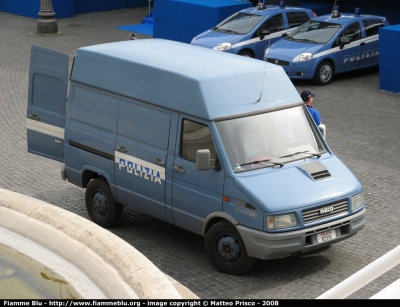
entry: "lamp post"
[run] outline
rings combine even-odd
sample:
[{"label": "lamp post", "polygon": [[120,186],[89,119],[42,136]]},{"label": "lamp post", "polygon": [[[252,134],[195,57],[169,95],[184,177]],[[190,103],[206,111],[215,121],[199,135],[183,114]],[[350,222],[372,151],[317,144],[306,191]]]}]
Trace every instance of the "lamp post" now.
[{"label": "lamp post", "polygon": [[52,0],[40,0],[40,10],[38,14],[40,18],[37,22],[37,32],[40,34],[45,34],[58,33],[58,27],[57,20],[53,17],[55,16],[55,12],[53,10]]}]

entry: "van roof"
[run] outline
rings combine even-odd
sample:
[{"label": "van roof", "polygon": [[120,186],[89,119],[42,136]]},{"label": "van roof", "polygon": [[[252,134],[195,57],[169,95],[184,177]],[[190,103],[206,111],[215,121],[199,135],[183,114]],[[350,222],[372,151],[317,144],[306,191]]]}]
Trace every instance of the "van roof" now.
[{"label": "van roof", "polygon": [[301,98],[289,78],[281,67],[258,60],[209,49],[184,43],[160,39],[142,39],[103,44],[80,48],[77,51],[70,80],[83,83],[129,97],[209,120],[213,120],[223,117],[233,117],[301,102]]}]

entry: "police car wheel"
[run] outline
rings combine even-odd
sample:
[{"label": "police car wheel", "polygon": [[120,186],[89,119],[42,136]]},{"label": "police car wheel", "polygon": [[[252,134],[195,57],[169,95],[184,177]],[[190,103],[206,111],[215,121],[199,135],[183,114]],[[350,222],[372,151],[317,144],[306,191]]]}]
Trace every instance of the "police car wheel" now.
[{"label": "police car wheel", "polygon": [[333,75],[333,65],[328,61],[322,61],[318,66],[316,70],[314,78],[314,82],[318,85],[325,85],[329,83],[332,79]]},{"label": "police car wheel", "polygon": [[254,55],[252,54],[253,53],[247,50],[243,50],[239,52],[239,55],[242,56],[247,57],[254,58]]},{"label": "police car wheel", "polygon": [[250,257],[247,254],[246,248],[242,239],[239,233],[233,225],[224,221],[217,223],[210,228],[206,235],[205,242],[205,246],[206,252],[211,262],[220,272],[228,274],[238,275],[243,274],[250,270],[256,262],[256,258]]},{"label": "police car wheel", "polygon": [[107,183],[104,179],[98,178],[90,181],[86,189],[85,196],[85,200],[87,211],[92,221],[99,225],[103,227],[111,227],[115,225],[119,220],[122,214],[122,205],[116,202],[115,201]]}]

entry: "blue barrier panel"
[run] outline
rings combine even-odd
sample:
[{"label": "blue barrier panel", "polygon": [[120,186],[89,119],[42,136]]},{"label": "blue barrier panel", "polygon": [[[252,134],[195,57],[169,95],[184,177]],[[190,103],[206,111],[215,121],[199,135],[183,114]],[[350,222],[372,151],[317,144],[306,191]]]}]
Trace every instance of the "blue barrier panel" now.
[{"label": "blue barrier panel", "polygon": [[345,6],[345,10],[343,11],[352,13],[354,12],[356,8],[360,8],[361,12],[361,14],[368,14],[381,16],[386,17],[389,21],[391,25],[399,24],[400,22],[400,9],[394,8],[396,7],[391,8],[387,8],[370,6],[361,6],[363,5],[358,6],[346,4]]},{"label": "blue barrier panel", "polygon": [[154,21],[153,38],[161,38],[190,43],[193,37],[214,26],[227,17],[238,11],[252,6],[251,2],[233,0],[156,0],[154,8]]},{"label": "blue barrier panel", "polygon": [[142,21],[140,24],[132,24],[128,25],[116,26],[116,28],[122,30],[131,32],[144,34],[149,36],[153,36],[154,13],[154,10],[152,10]]},{"label": "blue barrier panel", "polygon": [[[56,13],[55,18],[64,18],[73,17],[75,16],[74,11],[74,5],[73,0],[52,0],[54,12]],[[39,8],[40,10],[40,6],[39,4]]]},{"label": "blue barrier panel", "polygon": [[383,16],[387,18],[393,26],[395,24],[400,24],[400,0],[339,0],[336,2],[333,0],[296,0],[300,6],[314,10],[315,13],[319,15],[326,14],[330,14],[333,8],[333,4],[338,5],[341,12],[353,13],[356,7],[361,9],[361,14],[367,14]]},{"label": "blue barrier panel", "polygon": [[[4,11],[10,13],[35,18],[39,18],[38,14],[40,10],[40,0],[26,0],[22,1],[10,0],[0,0],[0,11]],[[53,7],[55,14],[56,12],[55,19],[59,18],[74,17],[74,7],[73,0],[52,0]]]},{"label": "blue barrier panel", "polygon": [[379,29],[379,63],[380,85],[380,89],[392,92],[400,93],[400,63],[398,60],[398,52],[400,49],[400,25],[394,25],[396,26],[385,27]]},{"label": "blue barrier panel", "polygon": [[40,9],[40,1],[23,1],[25,2],[20,1],[10,0],[0,0],[0,10],[3,11],[24,16],[33,17],[37,17],[38,19],[38,13]]},{"label": "blue barrier panel", "polygon": [[[148,6],[148,0],[52,0],[54,12],[56,13],[55,18],[63,18],[74,17],[75,14],[84,13],[112,10],[125,8],[140,7]],[[38,14],[40,10],[40,0],[0,0],[0,11],[36,18],[39,18]],[[152,0],[151,4],[155,2]]]},{"label": "blue barrier panel", "polygon": [[74,0],[75,12],[76,14],[83,13],[96,12],[103,11],[120,9],[125,8],[139,7],[148,6],[148,0]]},{"label": "blue barrier panel", "polygon": [[325,3],[320,1],[318,2],[310,1],[298,0],[298,3],[300,7],[307,8],[313,10],[318,16],[326,14],[331,14],[333,6],[333,4],[331,3]]}]

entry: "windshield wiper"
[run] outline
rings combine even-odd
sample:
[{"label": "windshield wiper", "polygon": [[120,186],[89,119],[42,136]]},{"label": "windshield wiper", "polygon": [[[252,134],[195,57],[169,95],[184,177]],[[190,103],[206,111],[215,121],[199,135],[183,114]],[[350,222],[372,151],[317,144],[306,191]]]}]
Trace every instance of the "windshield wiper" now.
[{"label": "windshield wiper", "polygon": [[321,154],[314,153],[310,153],[308,149],[307,151],[296,152],[291,154],[279,157],[279,159],[293,156],[299,154],[307,153],[317,157],[320,158]]},{"label": "windshield wiper", "polygon": [[319,43],[317,42],[312,40],[306,39],[294,39],[294,40],[303,42],[312,43]]},{"label": "windshield wiper", "polygon": [[283,167],[284,164],[283,163],[275,162],[271,161],[271,159],[267,159],[263,160],[258,160],[245,163],[237,165],[238,166],[245,166],[255,164],[266,162],[268,162],[275,165],[279,165],[279,166]]},{"label": "windshield wiper", "polygon": [[223,32],[235,34],[238,34],[238,32],[228,29],[224,29],[218,28],[216,30]]}]

